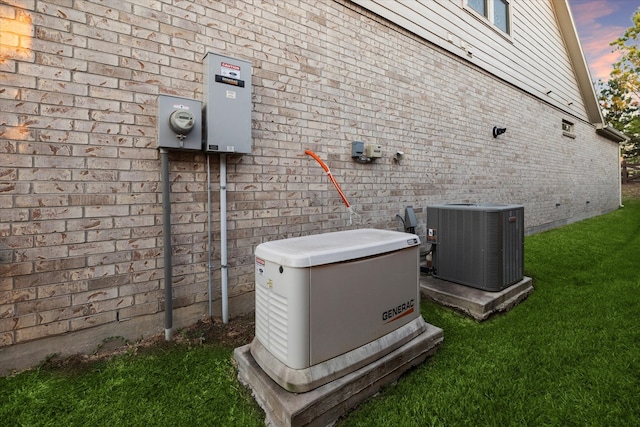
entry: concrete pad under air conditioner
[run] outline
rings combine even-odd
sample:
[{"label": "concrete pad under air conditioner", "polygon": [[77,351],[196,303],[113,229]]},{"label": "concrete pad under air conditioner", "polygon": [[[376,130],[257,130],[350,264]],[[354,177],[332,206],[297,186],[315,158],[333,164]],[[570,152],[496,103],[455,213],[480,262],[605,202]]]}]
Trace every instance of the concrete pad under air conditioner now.
[{"label": "concrete pad under air conditioner", "polygon": [[[288,391],[273,380],[260,366],[252,354],[253,350],[259,352],[260,348],[253,343],[235,349],[234,354],[238,369],[238,377],[241,383],[250,387],[256,400],[266,413],[265,425],[285,426],[330,425],[360,403],[375,394],[383,387],[394,382],[407,370],[423,362],[426,358],[434,353],[443,341],[443,330],[428,324],[420,318],[422,332],[399,347],[377,359],[371,360],[364,355],[351,352],[341,355],[319,367],[311,367],[298,372],[279,363],[276,367],[279,376],[291,379],[301,388],[305,388],[305,380],[311,384],[325,383],[304,393],[296,393]],[[374,357],[379,350],[387,345],[389,338],[398,342],[398,337],[382,337],[364,348]],[[367,363],[354,370],[346,369],[348,373],[338,378],[333,378],[330,369],[343,370],[354,363],[354,358]],[[398,334],[413,333],[415,327],[408,327],[394,332]],[[331,381],[324,383],[329,377]]]},{"label": "concrete pad under air conditioner", "polygon": [[508,311],[525,299],[533,290],[532,279],[525,276],[519,281],[498,292],[491,292],[444,280],[439,279],[429,275],[422,274],[420,278],[420,287],[421,295],[448,307],[461,311],[479,321],[485,320],[494,314]]}]

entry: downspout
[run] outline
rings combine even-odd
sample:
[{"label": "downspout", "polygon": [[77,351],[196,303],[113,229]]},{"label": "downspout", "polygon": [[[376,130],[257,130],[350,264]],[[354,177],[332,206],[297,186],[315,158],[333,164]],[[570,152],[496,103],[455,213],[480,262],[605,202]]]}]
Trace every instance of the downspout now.
[{"label": "downspout", "polygon": [[164,323],[165,329],[165,340],[169,342],[172,338],[172,258],[171,235],[171,216],[170,193],[169,166],[168,151],[164,148],[160,148],[162,182],[163,212],[163,226],[164,248],[164,274],[165,296],[165,319]]},{"label": "downspout", "polygon": [[619,207],[624,207],[623,203],[622,202],[622,169],[621,162],[622,164],[621,158],[622,156],[619,148],[618,165],[618,170],[619,168],[618,175],[618,185],[619,203]]},{"label": "downspout", "polygon": [[228,288],[227,253],[227,223],[226,200],[226,154],[221,152],[220,157],[220,227],[221,261],[221,281],[222,303],[222,318],[225,325],[228,321]]}]

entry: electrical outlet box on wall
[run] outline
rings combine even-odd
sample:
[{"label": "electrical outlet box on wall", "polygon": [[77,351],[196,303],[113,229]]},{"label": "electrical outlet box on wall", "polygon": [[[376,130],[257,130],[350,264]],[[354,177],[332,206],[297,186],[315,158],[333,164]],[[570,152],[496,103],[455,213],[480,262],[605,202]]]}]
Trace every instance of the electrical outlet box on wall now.
[{"label": "electrical outlet box on wall", "polygon": [[365,156],[372,159],[382,157],[382,149],[381,145],[373,144],[367,144],[365,150]]},{"label": "electrical outlet box on wall", "polygon": [[353,141],[352,144],[352,148],[351,157],[354,158],[359,158],[363,156],[364,156],[364,143],[361,141]]}]

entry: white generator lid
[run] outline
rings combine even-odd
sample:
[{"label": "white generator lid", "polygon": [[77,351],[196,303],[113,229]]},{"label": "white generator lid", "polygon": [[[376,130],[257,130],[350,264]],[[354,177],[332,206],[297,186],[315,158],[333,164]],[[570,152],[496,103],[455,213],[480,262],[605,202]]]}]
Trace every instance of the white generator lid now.
[{"label": "white generator lid", "polygon": [[288,267],[301,268],[340,262],[371,256],[403,249],[419,245],[420,241],[417,235],[401,232],[376,229],[359,229],[305,236],[268,242],[258,245],[255,251],[256,257]]}]

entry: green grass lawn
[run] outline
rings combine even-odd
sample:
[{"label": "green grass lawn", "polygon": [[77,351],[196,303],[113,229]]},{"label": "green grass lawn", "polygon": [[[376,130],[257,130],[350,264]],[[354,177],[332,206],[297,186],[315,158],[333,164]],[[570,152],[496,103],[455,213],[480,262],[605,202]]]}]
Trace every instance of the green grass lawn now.
[{"label": "green grass lawn", "polygon": [[260,426],[264,416],[249,394],[237,381],[231,358],[232,350],[213,346],[162,346],[139,355],[123,355],[76,369],[38,369],[0,380],[0,418],[2,426],[235,426]]},{"label": "green grass lawn", "polygon": [[[428,301],[422,301],[421,312],[427,322],[443,329],[445,341],[436,354],[339,421],[341,426],[547,426],[635,426],[640,424],[640,200],[626,200],[624,208],[603,216],[530,237],[525,239],[525,274],[534,279],[534,292],[513,310],[480,323]],[[213,344],[193,345],[163,345],[136,354],[126,354],[71,370],[43,367],[0,379],[0,418],[3,426],[33,425],[230,426],[263,426],[264,415],[238,381],[232,361],[232,349]]]}]

